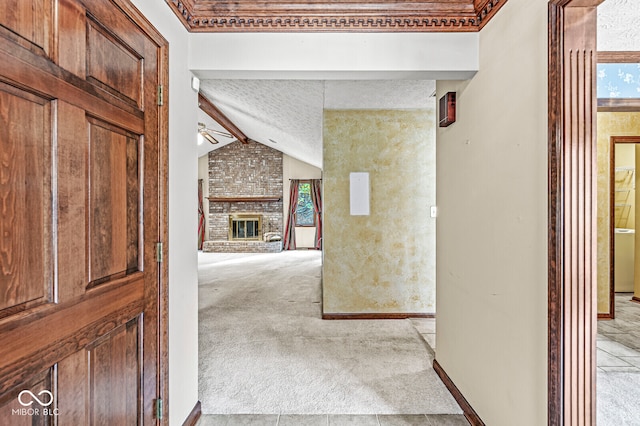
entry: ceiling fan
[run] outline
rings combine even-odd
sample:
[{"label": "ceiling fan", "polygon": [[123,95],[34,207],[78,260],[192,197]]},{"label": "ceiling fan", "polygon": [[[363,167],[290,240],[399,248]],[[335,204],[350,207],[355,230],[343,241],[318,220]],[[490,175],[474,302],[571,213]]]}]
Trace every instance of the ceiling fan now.
[{"label": "ceiling fan", "polygon": [[212,144],[217,144],[220,142],[212,135],[216,135],[228,138],[233,138],[233,136],[229,133],[224,132],[213,129],[209,129],[204,123],[200,122],[198,124],[198,133],[206,140]]}]

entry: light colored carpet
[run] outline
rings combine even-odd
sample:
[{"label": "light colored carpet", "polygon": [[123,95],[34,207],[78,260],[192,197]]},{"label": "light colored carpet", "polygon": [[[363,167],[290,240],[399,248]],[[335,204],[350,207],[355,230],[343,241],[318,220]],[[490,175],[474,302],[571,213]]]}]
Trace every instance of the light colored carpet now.
[{"label": "light colored carpet", "polygon": [[225,254],[201,253],[199,259],[200,380],[199,391],[203,413],[220,414],[460,414],[461,410],[431,367],[432,358],[423,340],[409,320],[321,320],[321,253],[313,251],[294,251],[275,254]]}]

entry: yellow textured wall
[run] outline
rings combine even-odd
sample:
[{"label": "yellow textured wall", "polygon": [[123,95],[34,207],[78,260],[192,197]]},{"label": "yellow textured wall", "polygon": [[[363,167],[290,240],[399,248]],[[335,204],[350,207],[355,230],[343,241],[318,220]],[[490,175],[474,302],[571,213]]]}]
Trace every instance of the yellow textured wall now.
[{"label": "yellow textured wall", "polygon": [[[435,204],[435,114],[433,109],[415,110],[326,110],[324,120],[324,158],[323,162],[324,214],[323,308],[325,313],[435,313],[435,220],[429,217],[429,206]],[[370,172],[370,216],[350,216],[350,183],[349,176],[350,172]]]},{"label": "yellow textured wall", "polygon": [[640,136],[640,112],[599,112],[597,123],[598,144],[597,149],[598,175],[598,197],[597,204],[598,226],[598,245],[597,250],[598,266],[598,313],[609,313],[610,271],[610,194],[610,136]]}]

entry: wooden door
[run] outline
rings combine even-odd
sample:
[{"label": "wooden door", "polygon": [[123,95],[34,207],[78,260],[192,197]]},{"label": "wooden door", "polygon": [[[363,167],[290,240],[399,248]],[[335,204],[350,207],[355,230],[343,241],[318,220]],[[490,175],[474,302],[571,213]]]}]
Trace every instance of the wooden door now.
[{"label": "wooden door", "polygon": [[2,0],[0,10],[0,425],[129,425],[157,423],[156,401],[164,392],[166,342],[163,322],[165,269],[156,256],[157,245],[166,234],[164,198],[165,135],[166,115],[157,94],[166,74],[166,42],[126,0]]}]

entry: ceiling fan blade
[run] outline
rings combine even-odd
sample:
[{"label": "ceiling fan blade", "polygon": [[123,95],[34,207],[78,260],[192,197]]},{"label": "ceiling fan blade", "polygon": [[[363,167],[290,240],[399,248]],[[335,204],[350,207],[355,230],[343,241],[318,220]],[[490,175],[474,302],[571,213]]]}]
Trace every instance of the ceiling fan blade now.
[{"label": "ceiling fan blade", "polygon": [[234,136],[229,133],[213,129],[208,129],[207,127],[206,131],[214,134],[228,138],[234,138]]},{"label": "ceiling fan blade", "polygon": [[198,130],[201,132],[206,132],[229,138],[234,138],[234,136],[229,133],[221,131],[214,129],[209,129],[204,123],[200,122],[198,124]]},{"label": "ceiling fan blade", "polygon": [[214,138],[207,130],[202,130],[198,132],[206,139],[206,140],[212,144],[217,144],[220,142]]}]

